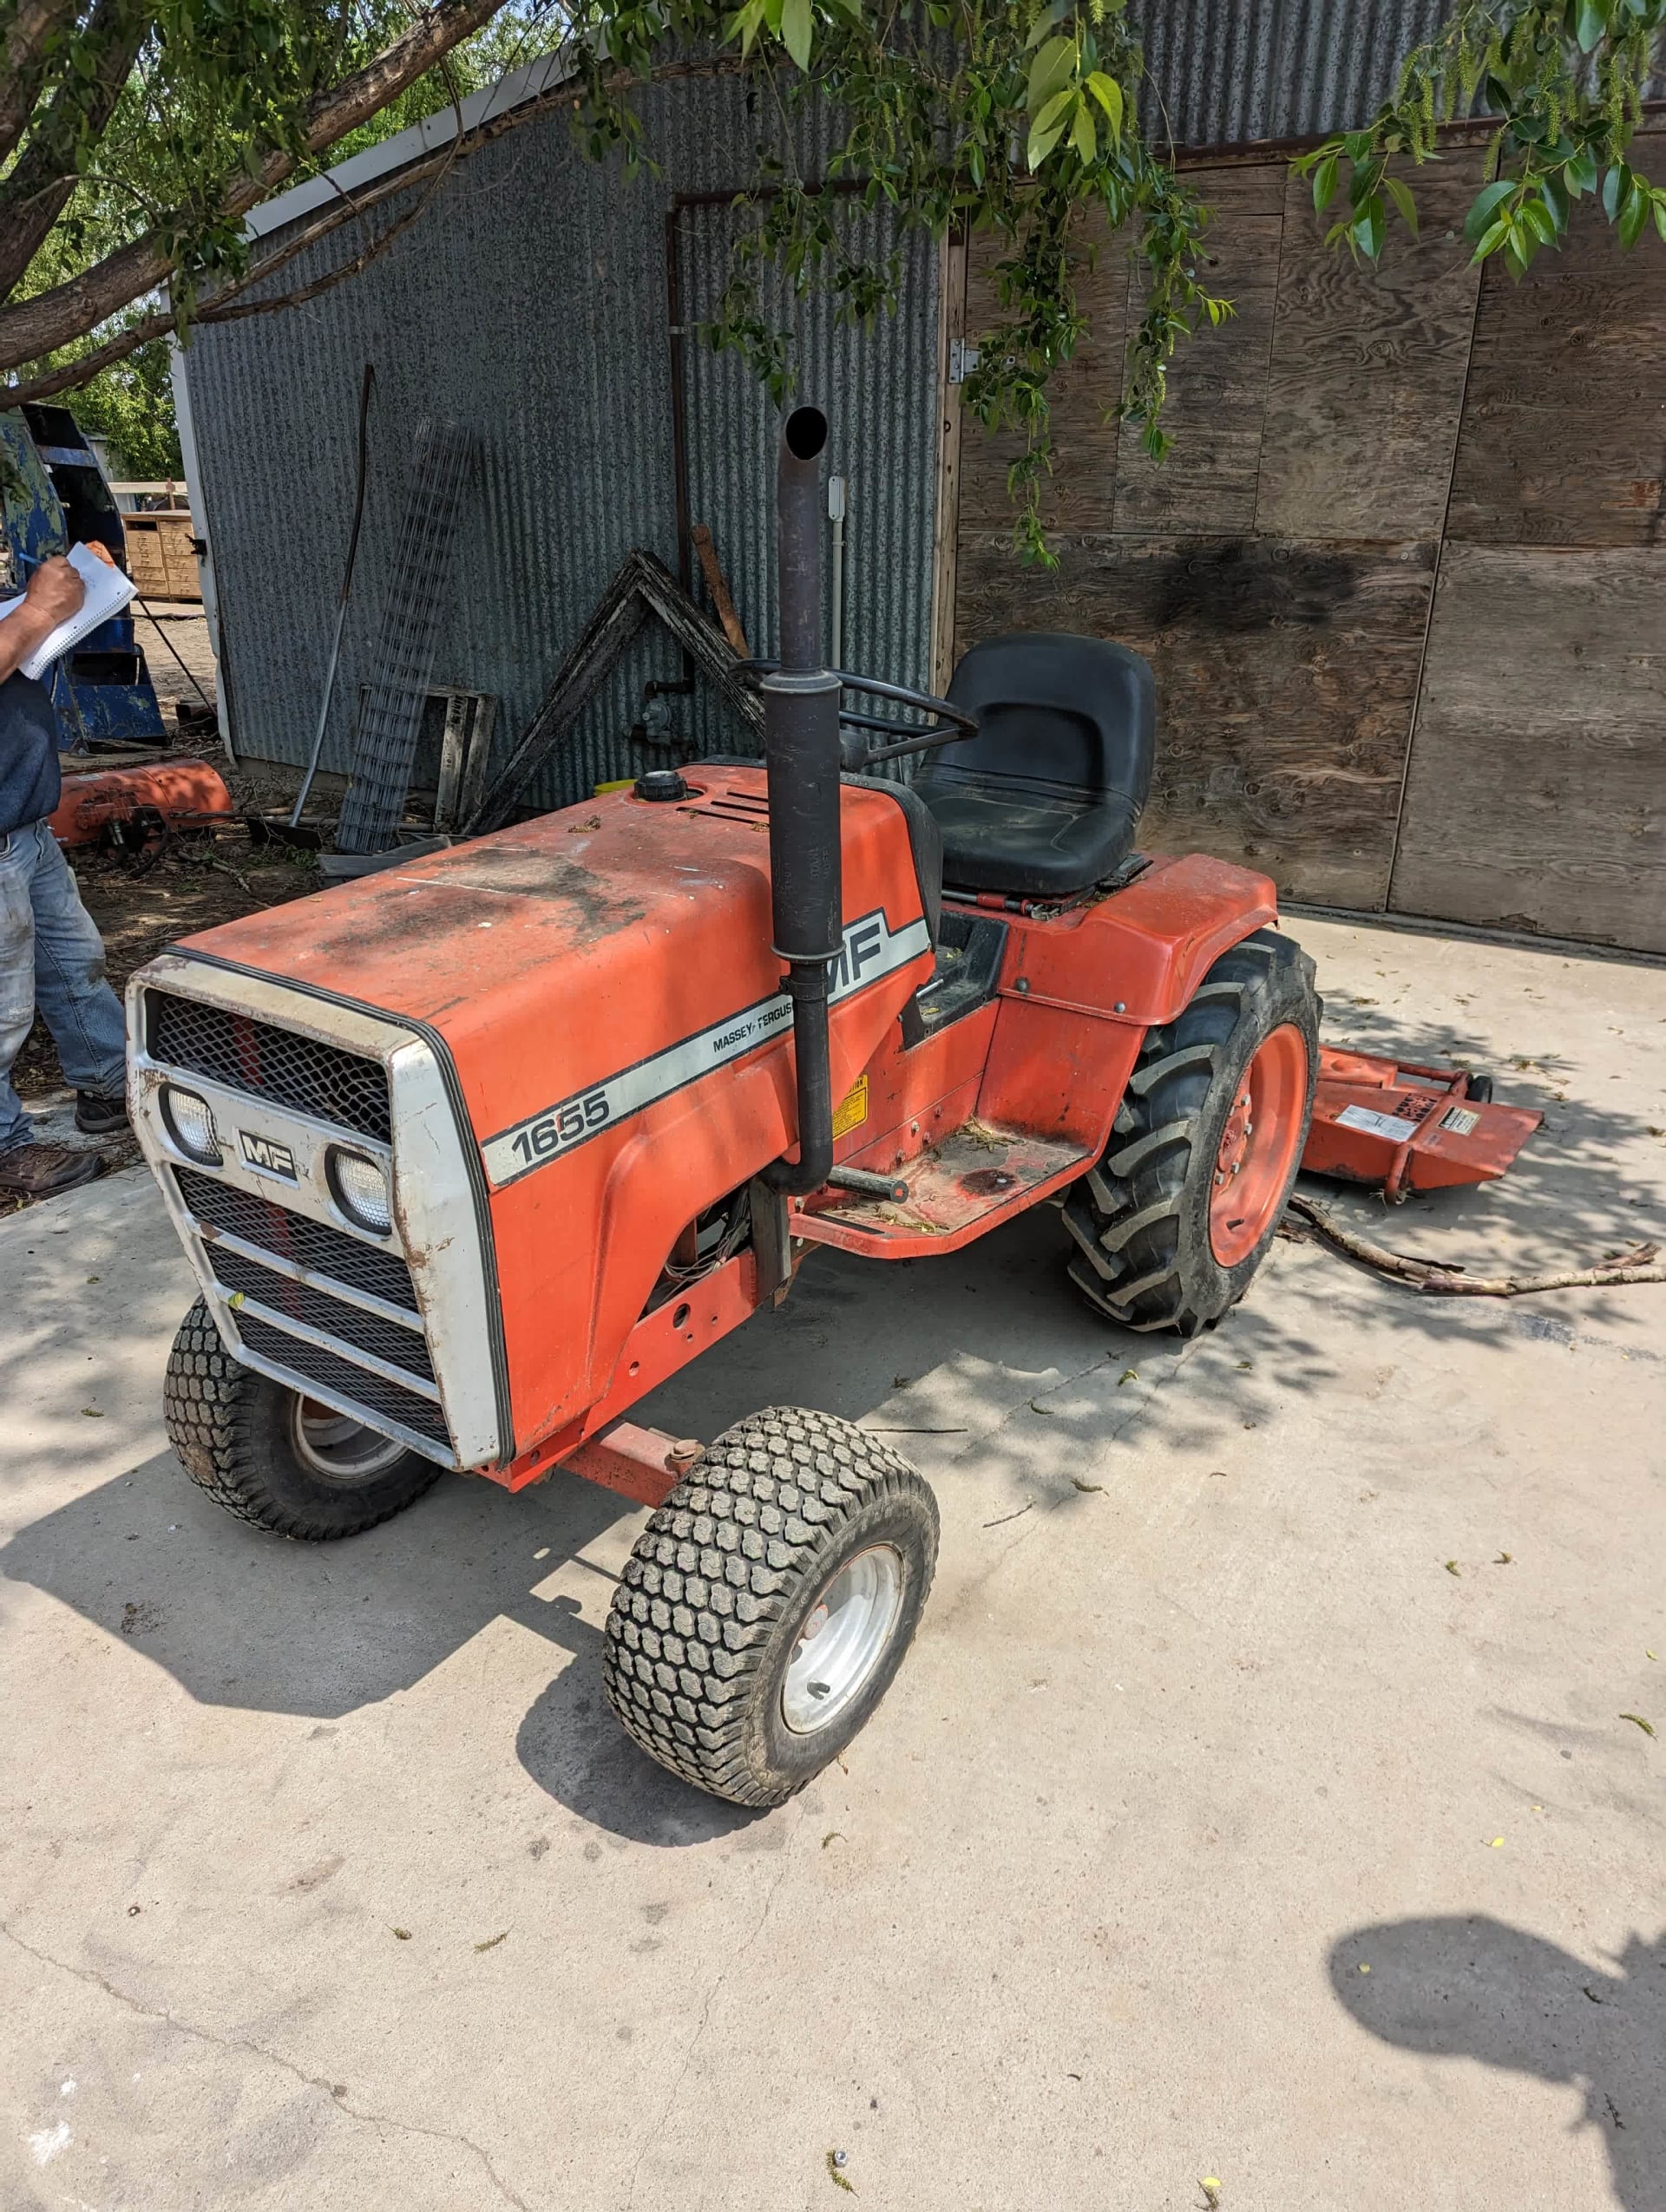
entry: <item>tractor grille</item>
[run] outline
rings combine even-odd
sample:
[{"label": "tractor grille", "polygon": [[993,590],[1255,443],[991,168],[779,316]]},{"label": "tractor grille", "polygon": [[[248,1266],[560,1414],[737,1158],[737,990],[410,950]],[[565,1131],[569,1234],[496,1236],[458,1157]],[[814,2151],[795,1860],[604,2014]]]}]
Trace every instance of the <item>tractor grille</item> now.
[{"label": "tractor grille", "polygon": [[245,1254],[217,1246],[211,1248],[211,1264],[216,1279],[226,1293],[244,1294],[312,1328],[357,1346],[357,1350],[433,1383],[434,1376],[423,1335],[329,1294],[315,1285],[299,1282],[247,1258]]},{"label": "tractor grille", "polygon": [[199,1221],[223,1230],[276,1255],[416,1313],[417,1301],[409,1271],[403,1259],[363,1243],[328,1226],[192,1169],[176,1166],[173,1169],[184,1205]]},{"label": "tractor grille", "polygon": [[445,1450],[450,1441],[439,1406],[328,1351],[273,1327],[256,1318],[239,1316],[239,1331],[247,1349],[261,1358],[327,1391],[343,1400],[425,1437]]},{"label": "tractor grille", "polygon": [[386,1074],[381,1063],[213,1005],[154,990],[148,993],[148,1050],[152,1057],[344,1129],[385,1142],[391,1141],[390,1111]]},{"label": "tractor grille", "polygon": [[[328,1224],[213,1175],[174,1162],[170,1168],[181,1203],[202,1229],[202,1255],[220,1295],[230,1301],[244,1349],[305,1389],[310,1384],[373,1423],[391,1423],[449,1453],[450,1442],[410,1269],[399,1252],[371,1245]],[[153,1059],[361,1136],[391,1142],[390,1103],[386,1072],[380,1063],[259,1020],[164,991],[150,991],[147,1001],[148,1051]],[[412,1316],[410,1328],[352,1301],[355,1291]],[[409,1386],[358,1363],[368,1358],[410,1378]],[[279,1264],[226,1247],[225,1238],[234,1238]],[[307,1271],[305,1283],[282,1271],[284,1262]],[[295,1332],[302,1328],[331,1340],[332,1349]],[[249,1311],[244,1300],[258,1300],[272,1320]]]}]

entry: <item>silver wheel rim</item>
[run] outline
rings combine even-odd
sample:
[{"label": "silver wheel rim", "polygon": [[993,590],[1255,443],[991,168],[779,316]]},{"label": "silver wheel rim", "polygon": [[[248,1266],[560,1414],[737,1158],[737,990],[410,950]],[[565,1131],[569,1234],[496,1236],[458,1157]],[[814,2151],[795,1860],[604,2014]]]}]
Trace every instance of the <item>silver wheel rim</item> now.
[{"label": "silver wheel rim", "polygon": [[364,1483],[384,1473],[404,1456],[406,1447],[351,1417],[292,1392],[290,1403],[290,1439],[298,1459],[308,1472],[324,1481],[345,1484]]},{"label": "silver wheel rim", "polygon": [[903,1561],[894,1546],[879,1543],[853,1555],[825,1584],[803,1620],[788,1665],[781,1694],[782,1718],[794,1734],[809,1735],[832,1725],[860,1696],[889,1646],[902,1607]]}]

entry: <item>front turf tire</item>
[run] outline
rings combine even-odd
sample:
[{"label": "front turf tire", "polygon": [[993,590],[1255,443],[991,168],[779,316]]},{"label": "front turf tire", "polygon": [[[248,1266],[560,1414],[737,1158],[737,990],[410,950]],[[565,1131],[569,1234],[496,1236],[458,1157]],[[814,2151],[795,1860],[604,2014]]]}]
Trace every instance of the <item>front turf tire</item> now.
[{"label": "front turf tire", "polygon": [[[736,1804],[766,1808],[790,1797],[846,1747],[881,1702],[912,1639],[935,1568],[939,1519],[931,1490],[908,1463],[872,1436],[831,1415],[777,1407],[750,1416],[714,1441],[653,1515],[627,1561],[607,1621],[605,1692],[618,1718],[644,1751],[688,1783]],[[813,1657],[836,1646],[848,1656],[817,1670]]]},{"label": "front turf tire", "polygon": [[[285,1537],[317,1543],[361,1533],[403,1510],[430,1488],[443,1470],[420,1455],[387,1445],[356,1424],[341,1422],[281,1384],[239,1364],[226,1351],[204,1300],[197,1299],[177,1331],[164,1379],[164,1414],[170,1441],[186,1471],[217,1503],[246,1522]],[[333,1458],[341,1471],[329,1476],[309,1465],[296,1441],[299,1420],[305,1423],[299,1434],[327,1437],[334,1430],[356,1431],[363,1471],[351,1472],[355,1436],[314,1448],[314,1459]]]},{"label": "front turf tire", "polygon": [[[1272,1243],[1306,1142],[1318,1069],[1319,1006],[1313,960],[1287,935],[1263,929],[1220,956],[1177,1020],[1148,1031],[1099,1164],[1072,1188],[1062,1214],[1078,1249],[1068,1264],[1072,1279],[1097,1311],[1121,1325],[1140,1331],[1171,1328],[1187,1338],[1218,1320],[1245,1292]],[[1227,1234],[1219,1220],[1217,1176],[1236,1158],[1255,1176],[1255,1128],[1235,1145],[1233,1119],[1256,1067],[1264,1071],[1282,1058],[1292,1078],[1278,1129],[1263,1126],[1261,1138],[1280,1149],[1254,1204],[1250,1229]]]}]

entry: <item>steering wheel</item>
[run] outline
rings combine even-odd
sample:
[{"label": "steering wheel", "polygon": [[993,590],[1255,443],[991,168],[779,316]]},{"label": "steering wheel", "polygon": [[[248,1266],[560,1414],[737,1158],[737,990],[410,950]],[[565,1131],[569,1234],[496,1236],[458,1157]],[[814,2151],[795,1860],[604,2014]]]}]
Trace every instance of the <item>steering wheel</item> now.
[{"label": "steering wheel", "polygon": [[[832,671],[843,691],[854,691],[936,717],[922,730],[893,718],[856,711],[841,703],[839,717],[841,764],[843,771],[855,774],[881,762],[928,750],[977,734],[977,718],[948,701],[912,689],[842,671]],[[752,659],[740,663],[738,673],[755,677],[772,673],[780,666],[777,661]],[[868,732],[890,737],[896,742],[876,746],[869,742]]]}]

